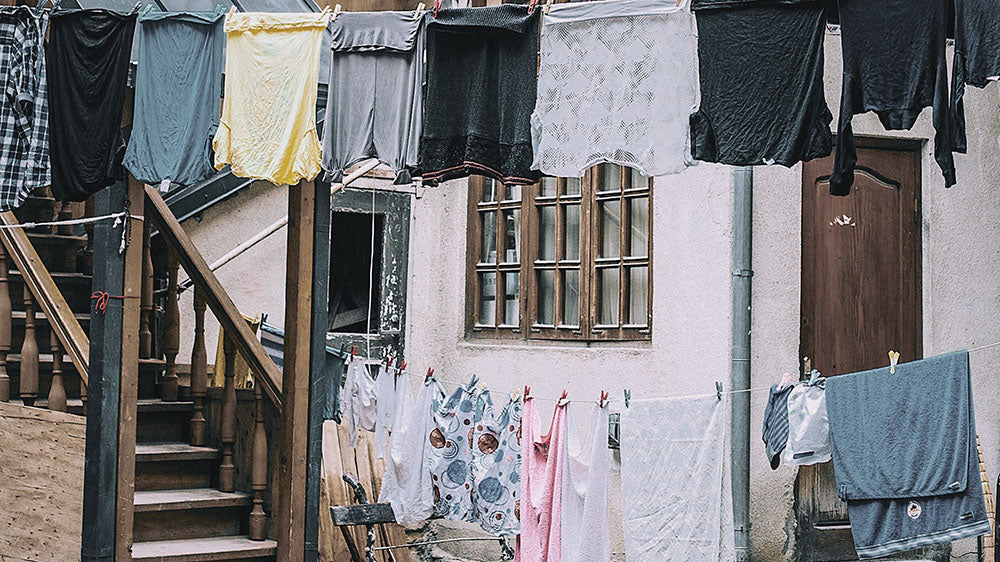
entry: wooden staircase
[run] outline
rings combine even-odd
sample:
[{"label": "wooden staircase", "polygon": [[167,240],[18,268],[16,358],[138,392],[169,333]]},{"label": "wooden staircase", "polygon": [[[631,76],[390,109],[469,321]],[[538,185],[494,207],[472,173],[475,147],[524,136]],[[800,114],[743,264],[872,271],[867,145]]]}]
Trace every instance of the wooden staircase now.
[{"label": "wooden staircase", "polygon": [[[263,392],[258,384],[252,399],[237,403],[233,367],[238,350],[251,344],[225,337],[225,387],[207,392],[207,357],[204,338],[205,288],[195,285],[195,320],[190,385],[180,385],[175,361],[179,351],[180,325],[177,297],[178,262],[174,249],[167,250],[166,271],[154,271],[150,239],[151,223],[147,220],[142,235],[143,258],[135,460],[135,481],[132,558],[136,560],[177,561],[243,560],[261,562],[274,560],[278,543],[267,538],[268,517],[264,510],[268,471]],[[24,279],[39,272],[17,270],[7,238],[0,245],[0,400],[84,415],[86,411],[86,381],[85,362],[64,352],[50,319],[37,303],[51,295],[35,294],[31,287],[46,287],[45,280]],[[26,230],[27,237],[53,284],[53,290],[66,302],[65,315],[87,330],[93,313],[91,278],[93,229],[58,228]],[[93,212],[82,204],[62,204],[40,191],[14,214],[21,223],[81,217]],[[237,413],[241,406],[245,425],[237,447]],[[154,297],[155,278],[166,288]],[[209,408],[216,412],[211,425],[205,418]]]}]

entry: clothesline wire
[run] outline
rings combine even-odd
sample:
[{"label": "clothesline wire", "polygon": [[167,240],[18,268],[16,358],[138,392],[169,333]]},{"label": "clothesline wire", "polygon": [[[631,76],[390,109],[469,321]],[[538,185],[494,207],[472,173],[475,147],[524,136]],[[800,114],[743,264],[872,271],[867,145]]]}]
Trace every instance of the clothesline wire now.
[{"label": "clothesline wire", "polygon": [[[757,392],[770,391],[771,385],[717,392],[713,391],[697,394],[630,398],[630,402],[648,401],[666,399],[689,399],[702,398],[711,396],[732,395],[746,392],[750,393]],[[412,377],[418,377],[423,381],[425,376],[418,373],[411,373],[407,371],[401,371],[396,367],[391,367],[385,372],[396,375],[403,374]],[[434,378],[439,382],[459,386],[463,386],[469,383],[446,379],[435,376]],[[1000,346],[1000,341],[966,350],[970,353],[994,347]],[[598,400],[574,399],[565,399],[565,403],[594,403]],[[560,399],[531,396],[532,399],[548,402],[559,403]],[[607,403],[623,403],[624,399],[616,398],[609,398]],[[488,388],[483,385],[483,389]]]},{"label": "clothesline wire", "polygon": [[504,537],[459,537],[453,538],[438,539],[402,544],[385,546],[373,547],[372,550],[377,551],[398,549],[432,545],[455,542],[476,541],[499,541]]},{"label": "clothesline wire", "polygon": [[371,192],[371,200],[372,204],[371,219],[370,258],[370,264],[368,277],[369,289],[367,308],[366,331],[365,343],[366,343],[366,356],[371,357],[371,331],[372,305],[374,297],[374,269],[375,247],[375,238],[376,230],[375,226],[376,216],[376,197],[374,188]]},{"label": "clothesline wire", "polygon": [[[117,220],[130,215],[125,211],[117,213],[99,216],[73,219],[38,222],[29,222],[7,225],[0,225],[0,229],[30,229],[38,227],[53,226],[86,224],[98,222],[105,220],[113,219]],[[142,216],[131,215],[130,218],[137,220],[145,220]]]}]

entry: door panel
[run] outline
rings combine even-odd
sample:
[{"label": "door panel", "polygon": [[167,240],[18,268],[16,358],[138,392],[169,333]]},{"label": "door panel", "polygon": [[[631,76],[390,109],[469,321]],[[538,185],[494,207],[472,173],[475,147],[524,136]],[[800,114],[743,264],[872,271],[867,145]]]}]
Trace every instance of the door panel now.
[{"label": "door panel", "polygon": [[[883,141],[858,139],[858,162],[852,194],[843,198],[828,195],[832,157],[811,161],[803,165],[800,356],[826,377],[888,365],[888,350],[900,351],[900,362],[921,358],[920,246],[919,233],[919,144],[890,144]],[[799,468],[797,487],[799,530],[797,545],[798,559],[817,562],[856,560],[846,505],[836,495],[832,463]]]}]

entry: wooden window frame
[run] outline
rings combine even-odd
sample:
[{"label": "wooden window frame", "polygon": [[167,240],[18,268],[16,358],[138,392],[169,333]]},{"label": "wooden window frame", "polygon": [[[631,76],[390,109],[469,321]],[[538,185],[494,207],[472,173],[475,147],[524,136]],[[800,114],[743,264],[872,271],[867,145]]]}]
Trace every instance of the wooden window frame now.
[{"label": "wooden window frame", "polygon": [[[555,196],[538,197],[539,185],[522,186],[520,201],[503,201],[506,188],[498,183],[496,201],[481,203],[483,191],[490,180],[481,176],[470,176],[467,232],[466,335],[471,339],[579,341],[584,342],[639,342],[652,340],[653,266],[652,260],[653,198],[652,178],[648,178],[645,186],[631,186],[632,174],[630,168],[622,167],[619,176],[621,183],[617,191],[601,189],[604,164],[589,169],[581,180],[579,195],[566,195],[566,178],[556,178]],[[617,267],[619,272],[618,325],[602,325],[597,322],[600,304],[597,289],[598,267]],[[599,258],[600,228],[599,201],[620,200],[619,254],[618,258]],[[627,324],[629,301],[628,267],[647,267],[646,324]],[[647,197],[646,256],[628,256],[631,214],[628,200]],[[580,321],[578,326],[562,324],[564,305],[562,271],[579,269],[579,297]],[[503,264],[505,230],[503,219],[503,210],[520,209],[520,262]],[[578,260],[564,260],[565,204],[580,204],[580,254]],[[553,260],[539,260],[539,220],[542,206],[556,206],[555,253]],[[537,323],[538,271],[555,270],[553,278],[553,321],[550,325]],[[496,271],[494,326],[479,324],[480,299],[479,274]],[[503,280],[504,272],[519,272],[518,325],[500,325],[505,306]],[[496,239],[497,263],[480,262],[482,233],[481,212],[496,211]]]}]

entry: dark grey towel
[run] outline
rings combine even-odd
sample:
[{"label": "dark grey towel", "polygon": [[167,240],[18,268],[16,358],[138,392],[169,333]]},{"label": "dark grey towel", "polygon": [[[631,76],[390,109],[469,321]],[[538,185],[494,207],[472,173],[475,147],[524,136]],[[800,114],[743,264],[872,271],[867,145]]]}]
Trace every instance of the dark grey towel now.
[{"label": "dark grey towel", "polygon": [[845,500],[908,498],[952,494],[966,490],[969,441],[975,437],[971,432],[968,353],[963,351],[898,365],[894,375],[886,368],[830,377],[826,386],[828,414],[838,495]]},{"label": "dark grey towel", "polygon": [[765,451],[772,469],[777,469],[781,461],[781,454],[787,443],[789,431],[788,411],[787,404],[788,398],[794,385],[790,384],[779,390],[777,384],[771,387],[767,404],[765,410],[762,437],[765,444]]}]

